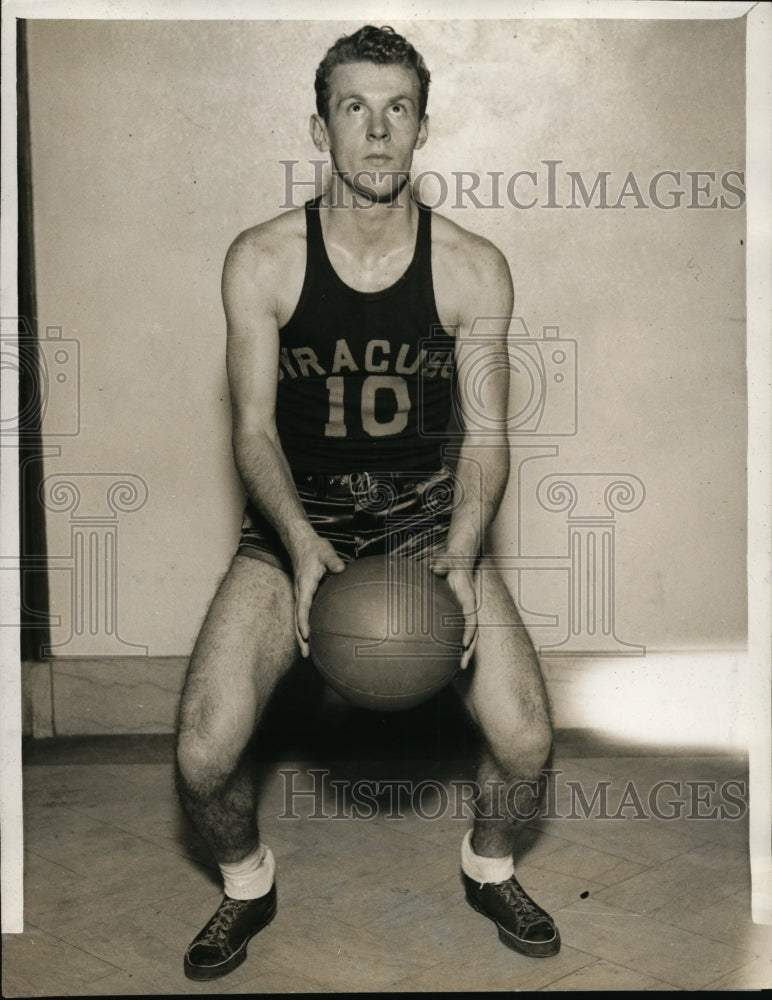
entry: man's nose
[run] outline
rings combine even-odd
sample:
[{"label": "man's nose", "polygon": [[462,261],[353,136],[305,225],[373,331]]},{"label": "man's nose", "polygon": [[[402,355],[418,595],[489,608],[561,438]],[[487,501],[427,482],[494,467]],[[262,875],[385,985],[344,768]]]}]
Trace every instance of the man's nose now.
[{"label": "man's nose", "polygon": [[381,114],[373,114],[370,119],[368,131],[368,137],[377,141],[382,141],[388,138],[389,134],[385,117]]}]

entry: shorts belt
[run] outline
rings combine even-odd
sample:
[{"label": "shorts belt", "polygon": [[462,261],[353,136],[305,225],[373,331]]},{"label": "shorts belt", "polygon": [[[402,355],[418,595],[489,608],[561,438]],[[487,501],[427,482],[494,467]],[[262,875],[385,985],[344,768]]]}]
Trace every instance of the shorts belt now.
[{"label": "shorts belt", "polygon": [[388,484],[394,487],[397,492],[408,490],[425,481],[432,473],[414,473],[365,472],[328,475],[320,473],[293,472],[293,477],[297,488],[307,492],[311,492],[321,498],[330,496],[343,497],[359,497],[366,496]]}]

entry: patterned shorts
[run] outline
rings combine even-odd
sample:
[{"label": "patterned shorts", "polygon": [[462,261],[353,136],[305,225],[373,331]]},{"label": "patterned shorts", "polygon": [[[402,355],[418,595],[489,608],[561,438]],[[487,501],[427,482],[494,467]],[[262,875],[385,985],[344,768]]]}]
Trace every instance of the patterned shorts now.
[{"label": "patterned shorts", "polygon": [[[333,475],[295,473],[294,478],[299,497],[311,524],[318,534],[329,541],[343,560],[350,562],[360,557],[383,554],[402,556],[420,561],[443,552],[453,509],[459,501],[455,474],[447,465],[432,473],[360,473]],[[289,557],[277,533],[253,504],[247,503],[237,554],[269,562],[291,574],[292,570]]]}]

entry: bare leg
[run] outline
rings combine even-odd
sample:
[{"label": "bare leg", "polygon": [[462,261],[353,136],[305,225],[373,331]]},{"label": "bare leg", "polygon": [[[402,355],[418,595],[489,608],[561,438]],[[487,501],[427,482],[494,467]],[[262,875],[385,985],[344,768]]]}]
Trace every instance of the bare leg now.
[{"label": "bare leg", "polygon": [[298,653],[294,629],[294,603],[292,583],[282,570],[259,560],[236,555],[212,603],[193,652],[181,700],[177,752],[178,781],[181,800],[195,826],[207,842],[219,863],[238,862],[257,846],[259,839],[256,814],[256,790],[252,774],[244,753],[278,680],[289,670]]},{"label": "bare leg", "polygon": [[514,876],[512,856],[517,833],[530,813],[534,816],[543,786],[539,779],[552,745],[546,693],[535,652],[503,581],[495,570],[482,570],[483,599],[479,615],[480,633],[474,659],[458,683],[466,705],[479,725],[487,743],[476,775],[483,793],[476,804],[475,822],[470,845],[466,840],[462,847],[462,866],[467,899],[472,907],[496,923],[499,939],[511,949],[533,957],[548,957],[560,951],[560,936],[552,918],[525,891]]},{"label": "bare leg", "polygon": [[496,570],[481,570],[482,602],[479,614],[480,630],[474,659],[457,684],[467,708],[485,736],[486,748],[479,763],[477,781],[483,793],[477,805],[472,844],[475,853],[485,857],[503,857],[512,853],[517,832],[523,826],[524,818],[534,814],[543,789],[541,773],[550,753],[552,736],[546,692],[535,651],[504,582]]}]

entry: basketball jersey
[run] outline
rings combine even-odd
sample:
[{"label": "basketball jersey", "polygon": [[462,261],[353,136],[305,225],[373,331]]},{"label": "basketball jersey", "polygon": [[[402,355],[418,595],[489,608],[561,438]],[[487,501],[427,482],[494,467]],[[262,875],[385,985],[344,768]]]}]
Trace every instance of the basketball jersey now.
[{"label": "basketball jersey", "polygon": [[454,340],[441,325],[435,305],[431,266],[431,211],[420,204],[414,258],[400,279],[387,289],[365,293],[347,286],[333,269],[323,242],[318,197],[305,206],[307,241],[306,271],[300,298],[292,317],[280,330],[280,355],[277,392],[276,421],[282,447],[293,470],[337,474],[359,471],[431,471],[440,467],[442,446],[450,418],[455,369]]}]

